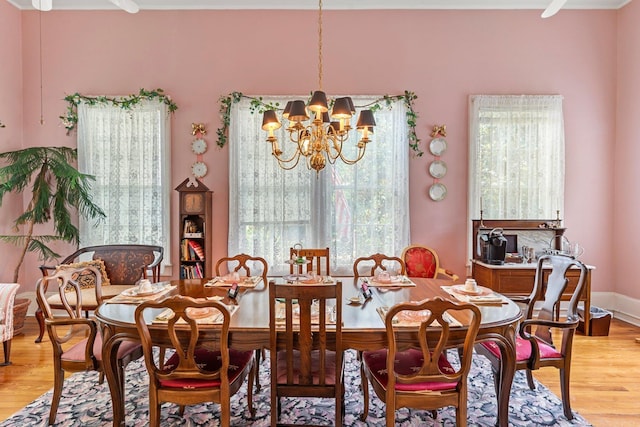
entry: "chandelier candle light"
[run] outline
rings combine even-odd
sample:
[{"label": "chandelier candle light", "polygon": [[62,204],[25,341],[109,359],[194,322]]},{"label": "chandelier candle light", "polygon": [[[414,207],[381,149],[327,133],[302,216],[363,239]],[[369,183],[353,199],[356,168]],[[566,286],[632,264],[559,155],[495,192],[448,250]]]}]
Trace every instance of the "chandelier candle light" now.
[{"label": "chandelier candle light", "polygon": [[[356,124],[357,131],[362,132],[362,138],[356,143],[357,155],[353,160],[343,156],[343,143],[348,140],[351,128],[351,119],[356,111],[351,97],[343,97],[333,100],[333,106],[330,116],[326,93],[322,91],[322,0],[319,0],[318,29],[318,66],[319,90],[314,92],[308,105],[302,100],[288,101],[283,112],[282,116],[289,121],[288,131],[290,140],[295,144],[295,151],[291,157],[283,159],[283,153],[273,132],[282,126],[277,116],[276,111],[272,109],[264,111],[262,129],[268,132],[267,142],[271,143],[273,155],[277,160],[281,168],[288,170],[293,169],[304,156],[308,169],[314,169],[317,173],[325,167],[327,161],[333,165],[338,158],[348,165],[357,163],[364,155],[366,146],[370,141],[369,134],[373,133],[375,121],[372,111],[368,109],[361,111]],[[305,124],[310,118],[310,114],[314,115],[311,124]]]}]

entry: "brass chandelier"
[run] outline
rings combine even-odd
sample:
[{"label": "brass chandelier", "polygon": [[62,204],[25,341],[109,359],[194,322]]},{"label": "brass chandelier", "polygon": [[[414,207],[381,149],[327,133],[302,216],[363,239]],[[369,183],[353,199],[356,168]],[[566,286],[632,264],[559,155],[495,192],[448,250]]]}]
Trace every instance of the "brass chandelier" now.
[{"label": "brass chandelier", "polygon": [[[368,134],[373,133],[375,121],[372,111],[368,109],[361,111],[356,124],[357,130],[362,133],[361,139],[356,143],[357,155],[351,159],[344,156],[343,145],[349,138],[349,134],[352,129],[351,120],[356,111],[351,97],[343,97],[335,99],[332,103],[332,110],[330,115],[326,94],[322,90],[322,75],[323,71],[322,54],[322,0],[319,0],[318,29],[318,68],[319,90],[314,91],[308,105],[302,100],[288,101],[282,115],[289,123],[287,129],[290,141],[294,144],[295,152],[289,157],[284,157],[274,132],[282,126],[274,109],[266,110],[263,115],[262,129],[268,132],[267,142],[272,144],[272,153],[281,168],[289,170],[297,166],[301,158],[304,158],[308,169],[314,169],[317,173],[325,167],[327,162],[333,164],[339,159],[346,164],[352,165],[359,161],[364,155],[367,144],[371,141]],[[312,117],[313,119],[310,124],[305,123]]]}]

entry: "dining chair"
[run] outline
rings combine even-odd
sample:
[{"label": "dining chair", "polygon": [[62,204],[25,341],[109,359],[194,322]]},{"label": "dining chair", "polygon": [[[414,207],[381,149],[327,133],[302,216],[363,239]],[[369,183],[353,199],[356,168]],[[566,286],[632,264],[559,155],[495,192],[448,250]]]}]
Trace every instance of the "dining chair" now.
[{"label": "dining chair", "polygon": [[[262,277],[264,287],[268,286],[268,281],[267,277],[268,273],[268,266],[267,262],[264,258],[252,256],[247,254],[242,253],[237,255],[220,258],[216,263],[215,268],[215,275],[220,276],[230,272],[238,272],[242,273],[246,276],[259,275]],[[252,268],[255,274],[252,274]]]},{"label": "dining chair", "polygon": [[[579,322],[577,307],[583,290],[587,269],[583,263],[570,256],[562,255],[541,255],[537,262],[534,285],[531,293],[525,300],[524,320],[520,323],[516,343],[516,370],[526,370],[527,381],[531,390],[535,389],[532,371],[544,367],[554,367],[559,369],[561,392],[564,414],[570,421],[573,417],[570,404],[570,373],[573,338]],[[488,358],[491,362],[497,393],[500,387],[499,372],[501,360],[501,353],[496,342],[488,341],[476,345],[477,352]],[[568,269],[579,269],[580,275],[567,307],[566,317],[557,318],[556,313],[561,297],[569,282],[567,275]],[[559,350],[553,342],[552,331],[559,331],[562,337]],[[544,268],[551,265],[551,272],[547,275]]]},{"label": "dining chair", "polygon": [[438,275],[443,275],[455,281],[460,277],[451,271],[440,266],[439,258],[435,250],[425,246],[415,244],[405,247],[401,256],[406,266],[408,276],[411,277],[437,278]]},{"label": "dining chair", "polygon": [[[467,426],[467,379],[471,366],[474,344],[482,317],[479,310],[474,304],[455,302],[438,297],[417,302],[400,303],[390,308],[384,317],[388,348],[375,351],[365,351],[362,355],[361,374],[364,399],[364,411],[361,418],[364,422],[368,416],[369,394],[369,381],[377,396],[386,404],[386,427],[395,426],[395,411],[403,407],[416,408],[434,411],[440,407],[451,406],[456,407],[456,426]],[[462,345],[459,363],[451,364],[447,358],[447,349]],[[416,336],[417,342],[407,344],[406,336]]]},{"label": "dining chair", "polygon": [[302,257],[312,262],[306,264],[306,269],[304,264],[290,264],[290,274],[298,274],[314,272],[318,275],[330,276],[330,248],[306,248],[290,247],[290,259],[294,259]]},{"label": "dining chair", "polygon": [[304,397],[331,398],[335,399],[335,426],[341,426],[344,413],[343,355],[342,340],[342,281],[314,285],[302,284],[277,284],[273,282],[269,283],[271,376],[271,426],[282,425],[278,423],[281,413],[281,399],[291,397]]},{"label": "dining chair", "polygon": [[397,274],[406,275],[406,269],[405,264],[401,258],[394,256],[389,256],[381,253],[377,253],[370,256],[357,258],[353,265],[353,271],[355,280],[354,283],[357,283],[358,278],[361,276],[374,276],[381,271],[386,271],[392,268]]},{"label": "dining chair", "polygon": [[[264,290],[268,285],[268,263],[264,258],[251,256],[247,254],[242,253],[237,255],[228,257],[224,257],[218,260],[215,267],[215,276],[221,277],[225,272],[222,267],[226,265],[226,272],[241,272],[248,277],[252,275],[252,268],[255,274],[256,270],[262,278]],[[256,365],[256,392],[259,392],[261,388],[260,379],[260,369],[261,361],[264,355],[264,349],[255,349]]]},{"label": "dining chair", "polygon": [[[172,402],[180,405],[180,413],[183,414],[185,406],[208,402],[214,402],[220,404],[220,424],[226,427],[230,426],[230,399],[241,387],[248,376],[247,399],[248,408],[252,418],[254,414],[252,399],[252,383],[255,376],[253,351],[238,351],[228,346],[230,313],[226,306],[218,301],[176,295],[160,301],[147,301],[137,307],[135,313],[135,322],[142,344],[146,369],[149,374],[149,425],[160,426],[161,404],[165,402]],[[167,344],[168,339],[175,351],[162,366],[154,356],[153,347]],[[158,323],[151,319],[158,319],[158,312],[165,320]]]},{"label": "dining chair", "polygon": [[[77,278],[87,274],[93,274],[96,289],[100,289],[102,279],[100,271],[96,267],[86,266],[75,269],[68,269],[60,270],[54,274],[40,278],[36,284],[36,296],[38,304],[43,313],[46,329],[53,347],[54,377],[53,393],[48,424],[53,425],[55,421],[63,389],[65,373],[94,370],[100,372],[99,382],[103,383],[102,344],[102,334],[98,329],[95,319],[83,317],[82,290]],[[134,341],[125,341],[118,347],[117,358],[117,364],[119,385],[124,393],[124,370],[128,363],[141,357],[143,352],[140,344]],[[46,292],[55,289],[61,305],[54,309],[50,304]]]},{"label": "dining chair", "polygon": [[11,342],[14,334],[14,304],[17,291],[20,285],[16,283],[0,283],[0,340],[3,344],[4,358],[4,362],[0,363],[0,366],[6,366],[11,364],[10,359]]}]

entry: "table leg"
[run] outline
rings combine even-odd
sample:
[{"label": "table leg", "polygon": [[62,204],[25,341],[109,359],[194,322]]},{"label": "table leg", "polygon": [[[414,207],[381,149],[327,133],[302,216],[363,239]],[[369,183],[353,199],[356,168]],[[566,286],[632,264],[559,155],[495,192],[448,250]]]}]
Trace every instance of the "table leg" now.
[{"label": "table leg", "polygon": [[121,377],[121,373],[118,367],[118,360],[117,353],[122,340],[115,335],[110,327],[106,326],[102,328],[103,347],[102,350],[102,358],[103,370],[108,383],[112,401],[113,421],[113,426],[125,426],[124,399],[124,378]]}]

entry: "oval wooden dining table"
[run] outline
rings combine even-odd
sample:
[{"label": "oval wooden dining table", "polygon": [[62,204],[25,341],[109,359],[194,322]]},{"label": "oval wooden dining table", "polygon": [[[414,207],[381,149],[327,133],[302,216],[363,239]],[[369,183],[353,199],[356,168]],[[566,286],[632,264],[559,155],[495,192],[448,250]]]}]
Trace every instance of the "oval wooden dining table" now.
[{"label": "oval wooden dining table", "polygon": [[[342,342],[344,347],[361,351],[378,349],[386,347],[386,334],[383,321],[377,309],[384,306],[390,307],[397,303],[408,301],[416,301],[439,296],[446,299],[455,299],[441,287],[454,283],[449,280],[410,278],[416,286],[404,286],[396,288],[374,288],[373,297],[361,305],[350,305],[349,299],[358,295],[359,289],[352,277],[337,277],[343,287],[343,315]],[[230,346],[242,350],[253,350],[269,347],[269,306],[267,284],[261,282],[254,288],[243,288],[235,301],[226,297],[227,288],[217,286],[211,287],[204,286],[208,279],[171,280],[175,288],[167,295],[180,294],[199,298],[203,297],[220,296],[226,304],[237,304],[238,308],[230,320]],[[134,319],[136,304],[105,302],[97,308],[95,314],[103,332],[103,364],[112,399],[113,426],[125,426],[124,378],[118,378],[117,361],[117,351],[120,343],[126,340],[140,341]],[[515,370],[515,331],[521,316],[520,306],[506,298],[503,304],[480,305],[482,320],[476,341],[492,340],[498,343],[504,362],[501,367],[501,394],[497,399],[497,426],[508,426],[509,397]],[[151,324],[156,313],[151,312],[147,321]],[[154,328],[167,327],[160,324],[153,324]],[[273,278],[279,282],[284,279]],[[407,341],[413,339],[407,335]]]}]

